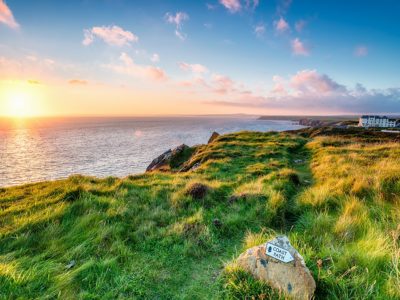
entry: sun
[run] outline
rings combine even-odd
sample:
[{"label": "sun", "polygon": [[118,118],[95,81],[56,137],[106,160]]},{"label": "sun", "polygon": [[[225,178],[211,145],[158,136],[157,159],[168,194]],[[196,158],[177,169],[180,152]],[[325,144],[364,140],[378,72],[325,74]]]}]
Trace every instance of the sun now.
[{"label": "sun", "polygon": [[38,96],[37,88],[32,87],[26,84],[17,84],[10,86],[4,90],[4,93],[1,93],[0,98],[3,98],[1,107],[2,106],[1,110],[4,110],[2,114],[9,117],[18,118],[32,117],[40,114],[40,109],[39,104],[40,100]]},{"label": "sun", "polygon": [[32,96],[26,92],[24,91],[10,91],[10,92],[7,98],[7,115],[11,116],[12,117],[27,117],[31,115],[32,115]]},{"label": "sun", "polygon": [[8,112],[7,114],[13,117],[26,117],[30,115],[31,115],[31,104],[32,98],[28,93],[21,91],[13,91],[15,92],[11,92],[8,98],[7,108]]}]

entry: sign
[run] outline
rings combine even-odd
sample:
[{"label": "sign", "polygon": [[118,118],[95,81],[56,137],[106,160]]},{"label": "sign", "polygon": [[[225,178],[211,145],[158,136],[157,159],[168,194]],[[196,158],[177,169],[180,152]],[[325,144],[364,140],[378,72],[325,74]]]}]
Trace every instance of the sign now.
[{"label": "sign", "polygon": [[266,248],[266,254],[278,260],[286,263],[290,262],[294,260],[293,256],[286,250],[276,245],[269,243],[267,243]]}]

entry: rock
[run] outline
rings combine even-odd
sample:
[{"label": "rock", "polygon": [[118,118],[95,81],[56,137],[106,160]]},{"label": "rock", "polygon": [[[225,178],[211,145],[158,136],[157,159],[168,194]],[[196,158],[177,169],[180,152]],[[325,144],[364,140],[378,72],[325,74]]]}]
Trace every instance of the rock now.
[{"label": "rock", "polygon": [[70,263],[66,265],[66,269],[70,269],[74,267],[76,263],[76,262],[77,261],[73,260],[69,262]]},{"label": "rock", "polygon": [[155,170],[169,170],[170,168],[170,163],[173,158],[179,155],[188,148],[189,148],[187,145],[183,144],[179,146],[172,150],[170,149],[165,152],[153,160],[150,164],[146,169],[146,172],[154,171]]},{"label": "rock", "polygon": [[[237,260],[238,265],[253,275],[256,279],[264,281],[274,288],[294,299],[312,299],[316,286],[315,282],[301,255],[291,246],[287,236],[278,236],[278,237],[262,245],[251,248],[241,254]],[[277,257],[280,256],[282,260],[272,257],[273,253],[277,253]],[[273,245],[266,250],[267,245]],[[266,254],[266,251],[270,251],[270,255]],[[278,248],[274,247],[275,244]],[[281,260],[287,261],[286,263]]]},{"label": "rock", "polygon": [[195,183],[191,185],[188,188],[185,193],[186,195],[190,195],[193,198],[198,200],[203,199],[206,195],[209,189],[209,187],[208,186],[201,183]]},{"label": "rock", "polygon": [[294,163],[299,164],[303,163],[305,161],[301,159],[296,159],[295,158]]},{"label": "rock", "polygon": [[209,144],[215,140],[216,138],[220,136],[220,134],[214,131],[208,141],[208,145]]}]

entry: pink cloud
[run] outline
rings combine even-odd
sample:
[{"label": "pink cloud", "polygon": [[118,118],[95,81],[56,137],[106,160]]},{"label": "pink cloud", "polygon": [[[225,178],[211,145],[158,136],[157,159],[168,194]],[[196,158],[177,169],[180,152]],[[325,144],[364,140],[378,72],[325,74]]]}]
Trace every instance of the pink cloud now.
[{"label": "pink cloud", "polygon": [[290,79],[290,83],[296,94],[312,94],[317,96],[329,93],[340,93],[346,91],[345,87],[339,84],[334,81],[328,76],[323,74],[319,74],[316,70],[304,70],[300,71]]},{"label": "pink cloud", "polygon": [[168,12],[168,13],[165,14],[165,17],[164,17],[167,23],[175,25],[176,29],[175,30],[175,34],[179,39],[184,40],[186,39],[186,35],[182,32],[182,26],[184,21],[189,20],[189,15],[184,12],[177,12],[175,15]]},{"label": "pink cloud", "polygon": [[87,46],[93,43],[95,38],[99,38],[108,44],[114,46],[119,46],[119,47],[127,45],[131,42],[138,42],[138,37],[130,31],[126,31],[120,27],[115,25],[113,26],[108,26],[94,27],[91,29],[84,29],[84,39],[82,42],[83,45]]},{"label": "pink cloud", "polygon": [[286,95],[287,93],[287,91],[285,87],[285,82],[283,78],[277,75],[276,74],[273,78],[274,86],[272,92],[274,94],[282,95]]},{"label": "pink cloud", "polygon": [[304,44],[299,38],[295,38],[291,43],[292,48],[292,52],[294,55],[301,56],[307,56],[310,54],[309,51]]},{"label": "pink cloud", "polygon": [[242,7],[240,1],[238,0],[219,0],[220,4],[221,4],[231,13],[235,13],[241,10]]},{"label": "pink cloud", "polygon": [[167,23],[174,24],[178,27],[181,27],[183,22],[189,19],[189,15],[184,12],[178,12],[174,15],[170,13],[166,13],[165,18],[167,22]]},{"label": "pink cloud", "polygon": [[212,78],[212,81],[214,85],[214,87],[213,91],[218,94],[225,94],[229,92],[231,92],[235,90],[234,87],[235,84],[233,80],[227,76],[216,74],[214,74]]},{"label": "pink cloud", "polygon": [[19,25],[14,18],[12,11],[10,9],[4,1],[5,0],[0,0],[0,22],[3,23],[9,27],[13,29],[18,29],[19,27]]},{"label": "pink cloud", "polygon": [[275,24],[275,28],[277,32],[282,33],[288,30],[289,30],[290,26],[289,25],[283,17],[282,16],[279,20],[274,23]]},{"label": "pink cloud", "polygon": [[127,53],[123,52],[119,58],[122,64],[115,64],[103,65],[117,73],[123,74],[140,78],[153,80],[158,81],[162,81],[168,79],[166,73],[160,68],[152,66],[144,65],[137,65],[134,61]]},{"label": "pink cloud", "polygon": [[180,64],[179,62],[179,66],[182,70],[186,71],[190,71],[194,73],[207,73],[208,71],[207,67],[203,66],[205,65],[197,64],[190,64],[183,62],[181,62]]},{"label": "pink cloud", "polygon": [[357,47],[356,47],[354,51],[354,55],[358,57],[364,57],[368,55],[368,48],[365,46],[359,46]]}]

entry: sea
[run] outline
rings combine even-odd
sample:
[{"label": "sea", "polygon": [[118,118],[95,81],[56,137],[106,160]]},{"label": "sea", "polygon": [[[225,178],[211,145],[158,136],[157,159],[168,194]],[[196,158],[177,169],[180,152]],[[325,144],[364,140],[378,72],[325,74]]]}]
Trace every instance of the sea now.
[{"label": "sea", "polygon": [[258,117],[248,116],[233,116],[225,117],[209,116],[199,117],[188,116],[186,117],[98,117],[50,118],[24,119],[0,119],[0,187],[4,187],[48,180],[54,180],[64,178],[74,174],[80,174],[101,177],[113,176],[122,177],[143,172],[153,159],[167,150],[184,143],[190,146],[207,142],[211,134],[215,131],[221,134],[245,130],[265,132],[270,131],[280,131],[303,128],[291,120],[258,120]]}]

